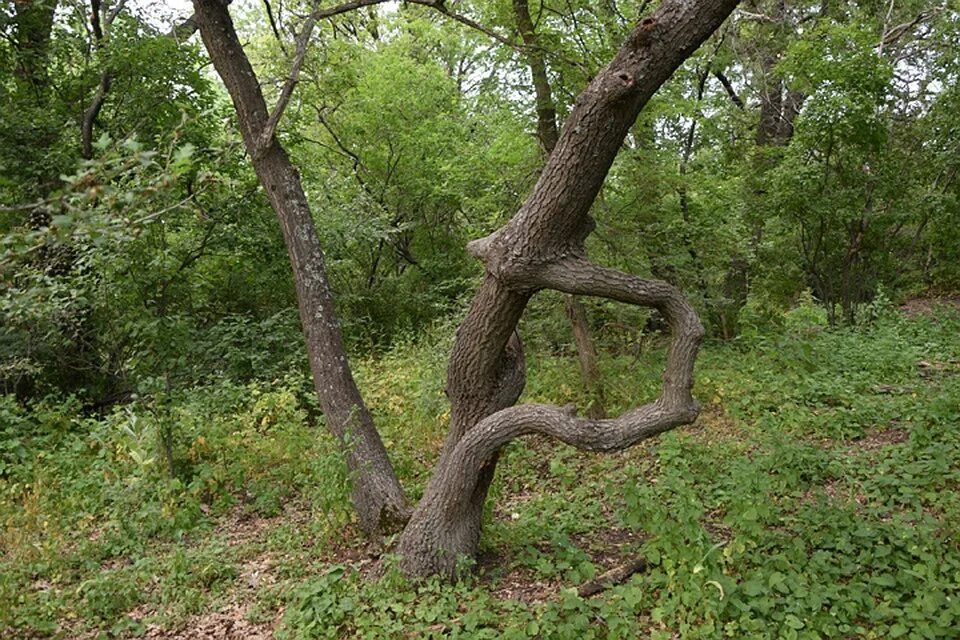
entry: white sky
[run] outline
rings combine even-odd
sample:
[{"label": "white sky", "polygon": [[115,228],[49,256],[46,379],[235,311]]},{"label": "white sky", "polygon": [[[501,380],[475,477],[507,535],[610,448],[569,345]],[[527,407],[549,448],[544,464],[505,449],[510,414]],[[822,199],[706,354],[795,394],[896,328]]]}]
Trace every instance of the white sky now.
[{"label": "white sky", "polygon": [[158,1],[142,0],[129,0],[128,5],[130,10],[143,16],[154,26],[163,30],[178,21],[190,16],[193,12],[191,0],[162,0]]}]

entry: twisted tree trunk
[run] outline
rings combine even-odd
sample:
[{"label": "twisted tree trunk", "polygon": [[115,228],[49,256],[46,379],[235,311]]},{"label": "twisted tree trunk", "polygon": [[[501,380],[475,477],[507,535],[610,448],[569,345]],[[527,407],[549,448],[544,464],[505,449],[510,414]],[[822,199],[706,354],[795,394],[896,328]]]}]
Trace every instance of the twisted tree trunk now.
[{"label": "twisted tree trunk", "polygon": [[[649,98],[734,9],[738,0],[666,0],[634,30],[611,63],[599,74],[579,97],[554,150],[530,197],[510,222],[489,237],[469,243],[468,250],[485,264],[486,276],[458,332],[449,366],[447,391],[452,404],[450,431],[430,483],[397,545],[403,570],[412,575],[454,575],[460,556],[474,557],[478,547],[483,506],[499,448],[511,439],[528,433],[543,433],[588,450],[615,451],[694,419],[699,410],[691,395],[693,365],[704,328],[684,296],[665,282],[643,280],[595,265],[585,256],[584,241],[595,225],[588,212],[630,127]],[[501,403],[516,393],[514,329],[530,297],[544,287],[578,295],[598,296],[659,309],[670,323],[673,335],[661,398],[609,421],[575,418],[571,410],[537,405],[506,408]]]},{"label": "twisted tree trunk", "polygon": [[[641,22],[612,61],[583,91],[529,199],[507,225],[488,237],[468,244],[468,250],[485,264],[486,275],[458,332],[449,365],[447,391],[451,404],[451,425],[441,455],[423,498],[400,537],[397,548],[403,570],[411,576],[441,575],[454,578],[460,557],[476,555],[483,508],[499,449],[513,438],[532,433],[548,434],[580,448],[598,451],[617,451],[696,418],[698,408],[691,394],[694,363],[703,328],[694,310],[679,291],[664,282],[642,279],[595,265],[586,256],[583,242],[594,226],[588,212],[622,143],[642,107],[674,71],[727,17],[739,0],[664,0],[655,13]],[[206,47],[233,100],[251,159],[283,228],[295,276],[301,315],[317,389],[329,424],[344,443],[354,475],[354,498],[362,521],[373,530],[386,519],[401,519],[404,515],[403,497],[380,441],[350,376],[324,272],[323,257],[297,171],[272,133],[289,93],[286,86],[277,109],[268,115],[260,88],[234,31],[224,0],[194,0],[197,22]],[[513,407],[524,386],[524,357],[516,327],[530,297],[546,287],[570,294],[596,296],[659,309],[670,324],[673,334],[660,398],[608,421],[577,418],[571,408],[537,405]],[[369,5],[383,0],[352,0],[328,13]]]}]

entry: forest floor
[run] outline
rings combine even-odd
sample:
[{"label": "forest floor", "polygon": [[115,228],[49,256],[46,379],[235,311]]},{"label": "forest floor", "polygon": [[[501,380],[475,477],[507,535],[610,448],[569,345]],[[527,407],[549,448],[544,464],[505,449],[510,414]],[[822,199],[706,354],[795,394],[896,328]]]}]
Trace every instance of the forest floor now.
[{"label": "forest floor", "polygon": [[[389,550],[362,537],[348,508],[345,472],[327,435],[307,428],[303,379],[216,386],[187,392],[161,410],[119,409],[108,417],[84,417],[68,399],[23,410],[8,402],[0,406],[0,418],[19,426],[19,440],[0,447],[0,637],[227,639],[294,638],[956,638],[960,613],[960,300],[912,302],[856,329],[823,329],[797,313],[776,330],[728,343],[707,343],[700,358],[696,393],[705,407],[696,423],[614,456],[584,454],[537,437],[509,445],[502,456],[476,570],[460,584],[408,584],[393,570]],[[442,360],[446,345],[409,345],[358,366],[360,382],[413,499],[422,488],[443,436]],[[611,412],[656,394],[662,349],[649,347],[606,354],[602,362]],[[530,353],[527,401],[581,402],[574,361],[567,353]],[[591,597],[578,596],[577,587],[609,569],[642,557],[647,569]],[[162,424],[175,424],[174,467],[167,469],[155,435]]]}]

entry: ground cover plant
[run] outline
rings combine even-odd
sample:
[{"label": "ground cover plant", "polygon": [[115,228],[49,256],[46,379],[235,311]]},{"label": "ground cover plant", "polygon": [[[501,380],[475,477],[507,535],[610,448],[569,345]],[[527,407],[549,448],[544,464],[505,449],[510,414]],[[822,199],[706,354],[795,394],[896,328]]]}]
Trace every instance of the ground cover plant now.
[{"label": "ground cover plant", "polygon": [[[825,329],[814,307],[785,314],[782,326],[704,348],[696,391],[706,407],[697,424],[615,457],[589,455],[536,437],[509,445],[493,490],[483,551],[473,572],[456,586],[435,580],[410,584],[393,567],[389,549],[364,539],[348,506],[346,469],[324,431],[306,428],[311,396],[302,377],[241,386],[223,382],[171,396],[161,407],[134,403],[102,418],[84,417],[74,402],[49,400],[28,410],[5,400],[2,490],[3,554],[0,586],[0,628],[10,637],[210,637],[229,631],[250,637],[327,638],[355,637],[730,638],[951,638],[960,622],[960,493],[960,316],[949,306],[915,315],[878,307],[875,319],[857,328]],[[360,377],[405,479],[421,487],[443,438],[442,339],[413,341],[361,364]],[[613,407],[655,390],[662,347],[654,340],[641,350],[607,349],[600,358]],[[581,402],[589,392],[574,384],[576,363],[561,353],[545,354],[527,386],[530,400]],[[579,597],[576,587],[612,567],[641,556],[646,569],[592,597]],[[379,578],[371,570],[381,556],[385,569]],[[405,427],[412,422],[428,426],[414,433]]]}]

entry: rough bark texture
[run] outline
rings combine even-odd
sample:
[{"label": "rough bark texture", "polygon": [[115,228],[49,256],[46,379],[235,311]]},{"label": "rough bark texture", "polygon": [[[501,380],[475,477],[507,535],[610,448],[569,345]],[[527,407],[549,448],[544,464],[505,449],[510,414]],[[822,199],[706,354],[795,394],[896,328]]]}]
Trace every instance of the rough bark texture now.
[{"label": "rough bark texture", "polygon": [[225,2],[221,0],[194,0],[194,20],[199,29],[206,48],[234,103],[243,137],[257,174],[281,225],[294,275],[299,307],[314,383],[327,424],[342,444],[352,476],[353,498],[362,527],[369,532],[390,531],[407,520],[408,510],[404,496],[368,410],[361,398],[349,368],[325,272],[324,257],[297,170],[275,137],[264,142],[261,138],[270,118],[260,86],[238,39]]},{"label": "rough bark texture", "polygon": [[[452,403],[450,433],[423,498],[397,544],[402,567],[409,575],[455,575],[459,557],[475,555],[479,541],[482,507],[499,448],[513,438],[532,433],[548,434],[580,448],[601,451],[619,450],[696,418],[698,409],[690,393],[694,360],[704,330],[691,306],[677,290],[664,282],[644,280],[594,265],[586,258],[583,242],[594,226],[588,212],[622,143],[642,107],[678,66],[715,30],[736,6],[737,0],[667,0],[634,30],[613,60],[583,91],[533,192],[513,220],[489,237],[470,243],[468,250],[485,264],[486,276],[458,332],[448,371],[448,394]],[[670,324],[673,334],[661,398],[608,421],[577,418],[571,409],[538,405],[502,407],[503,401],[516,394],[511,336],[530,296],[546,287],[572,294],[597,296],[658,308]]]},{"label": "rough bark texture", "polygon": [[[547,158],[552,153],[559,139],[556,109],[547,72],[546,62],[530,14],[527,0],[514,0],[513,4],[517,26],[526,49],[526,55],[535,92],[538,140]],[[590,401],[587,411],[590,417],[597,418],[605,417],[603,387],[597,362],[597,352],[591,336],[585,306],[576,296],[566,296],[564,304],[566,317],[570,323],[576,347],[583,381],[589,393]]]}]

